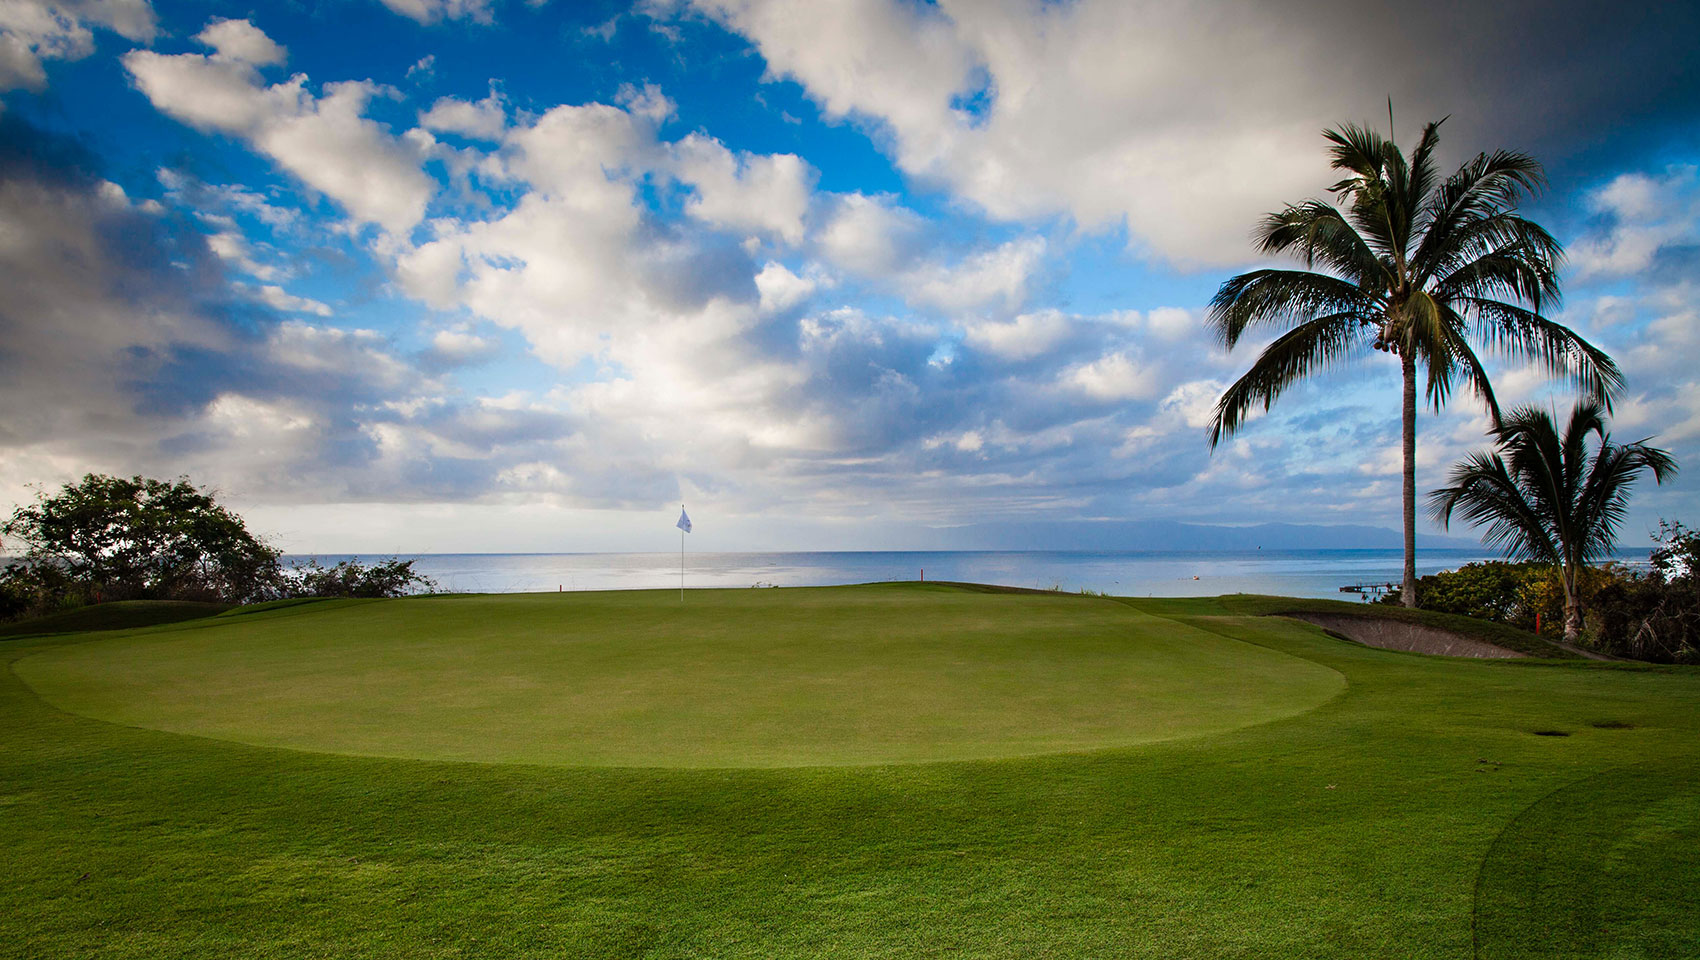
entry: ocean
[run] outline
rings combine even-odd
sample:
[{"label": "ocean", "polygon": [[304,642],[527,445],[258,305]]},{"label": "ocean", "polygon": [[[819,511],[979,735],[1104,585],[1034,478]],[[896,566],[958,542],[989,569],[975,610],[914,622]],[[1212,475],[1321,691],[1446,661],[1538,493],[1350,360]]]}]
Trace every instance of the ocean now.
[{"label": "ocean", "polygon": [[[684,585],[688,588],[736,588],[832,585],[921,579],[960,581],[1127,596],[1208,596],[1238,592],[1354,599],[1340,587],[1399,581],[1403,559],[1400,550],[1361,549],[1357,550],[1273,550],[1137,552],[1028,551],[684,553]],[[429,554],[405,557],[446,592],[529,592],[630,589],[677,589],[681,582],[679,553],[581,553],[577,554]],[[1484,550],[1419,550],[1418,575],[1454,568],[1494,555]],[[316,556],[327,565],[349,557]]]}]

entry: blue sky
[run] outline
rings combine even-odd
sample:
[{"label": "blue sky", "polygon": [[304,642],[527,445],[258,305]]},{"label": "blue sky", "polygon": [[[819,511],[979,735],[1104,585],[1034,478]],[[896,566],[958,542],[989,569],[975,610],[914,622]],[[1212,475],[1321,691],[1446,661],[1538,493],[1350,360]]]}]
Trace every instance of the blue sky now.
[{"label": "blue sky", "polygon": [[[917,547],[963,523],[1176,519],[1210,523],[1398,523],[1396,370],[1380,355],[1296,389],[1212,455],[1204,429],[1220,390],[1249,366],[1258,343],[1225,354],[1203,326],[1204,307],[1221,280],[1258,262],[1246,237],[1260,214],[1326,191],[1322,128],[1349,120],[1387,127],[1408,145],[1424,121],[1445,116],[1443,166],[1496,147],[1531,151],[1547,165],[1551,186],[1527,206],[1570,250],[1560,319],[1612,353],[1629,378],[1613,427],[1617,440],[1654,436],[1686,465],[1700,448],[1699,193],[1694,12],[1512,3],[1434,13],[1399,6],[1219,4],[705,0],[586,4],[451,0],[350,0],[256,5],[20,0],[0,15],[0,392],[0,502],[94,471],[194,477],[294,551],[666,550],[679,501],[690,502],[698,549]],[[1420,422],[1419,487],[1436,487],[1455,458],[1484,442],[1485,414],[1464,398]],[[1700,522],[1693,476],[1639,494],[1623,538],[1631,546],[1661,517]],[[1515,364],[1494,366],[1502,402],[1569,403],[1567,389]]]}]

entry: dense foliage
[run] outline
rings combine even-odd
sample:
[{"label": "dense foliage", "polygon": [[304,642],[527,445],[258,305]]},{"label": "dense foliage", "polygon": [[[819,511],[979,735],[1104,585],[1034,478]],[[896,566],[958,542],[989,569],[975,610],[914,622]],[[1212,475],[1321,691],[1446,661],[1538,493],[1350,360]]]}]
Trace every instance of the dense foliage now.
[{"label": "dense foliage", "polygon": [[90,474],[50,495],[39,493],[35,503],[17,509],[0,530],[13,544],[26,548],[20,560],[0,570],[0,620],[43,614],[85,604],[121,600],[187,600],[240,603],[304,596],[386,597],[435,588],[431,580],[413,571],[412,562],[393,558],[369,565],[347,560],[327,569],[314,562],[299,566],[284,565],[280,551],[249,531],[241,517],[217,503],[212,494],[181,477],[175,481]]},{"label": "dense foliage", "polygon": [[1661,524],[1658,548],[1653,552],[1649,571],[1623,577],[1601,590],[1594,600],[1600,621],[1598,642],[1602,649],[1614,654],[1658,662],[1700,663],[1700,534],[1678,523]]},{"label": "dense foliage", "polygon": [[[1487,561],[1467,564],[1457,569],[1424,576],[1416,581],[1420,608],[1504,624],[1550,636],[1562,631],[1564,620],[1564,591],[1562,573],[1555,565],[1530,562]],[[1584,569],[1579,575],[1578,588],[1585,606],[1605,587],[1617,582],[1625,573],[1614,563]],[[1400,600],[1397,595],[1382,596],[1378,603],[1398,605]]]},{"label": "dense foliage", "polygon": [[[1648,567],[1642,570],[1611,562],[1582,568],[1576,584],[1585,614],[1580,641],[1587,647],[1611,655],[1662,663],[1700,663],[1700,534],[1678,523],[1662,523]],[[1548,635],[1556,634],[1563,622],[1564,588],[1561,569],[1550,564],[1489,561],[1419,578],[1418,595],[1423,609],[1505,624]],[[1387,596],[1377,602],[1398,605],[1398,596]]]}]

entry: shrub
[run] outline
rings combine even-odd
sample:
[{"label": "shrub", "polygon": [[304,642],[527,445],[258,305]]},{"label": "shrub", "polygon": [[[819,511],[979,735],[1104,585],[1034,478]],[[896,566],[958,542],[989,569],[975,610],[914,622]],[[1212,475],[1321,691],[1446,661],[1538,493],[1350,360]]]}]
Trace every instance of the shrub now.
[{"label": "shrub", "polygon": [[392,557],[369,565],[363,564],[356,560],[344,560],[326,568],[314,558],[283,573],[283,596],[310,597],[391,598],[418,592],[435,592],[436,582],[412,569],[415,561]]}]

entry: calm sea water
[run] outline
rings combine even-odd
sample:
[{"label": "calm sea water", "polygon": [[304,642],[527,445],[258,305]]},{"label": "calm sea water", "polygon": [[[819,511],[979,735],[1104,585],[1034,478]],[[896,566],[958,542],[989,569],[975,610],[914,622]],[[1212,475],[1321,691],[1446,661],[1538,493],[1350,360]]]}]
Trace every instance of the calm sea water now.
[{"label": "calm sea water", "polygon": [[[1403,560],[1399,550],[1290,550],[1215,552],[867,552],[685,553],[684,583],[688,588],[829,585],[921,579],[966,581],[1077,592],[1083,590],[1126,596],[1206,596],[1238,592],[1349,599],[1340,586],[1398,581]],[[415,569],[435,580],[441,590],[456,592],[521,592],[663,588],[679,588],[681,559],[677,553],[597,554],[437,554],[416,556]],[[1456,567],[1473,560],[1491,559],[1488,551],[1432,550],[1418,553],[1418,575]],[[317,557],[326,564],[346,557]]]}]

